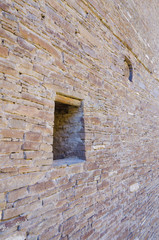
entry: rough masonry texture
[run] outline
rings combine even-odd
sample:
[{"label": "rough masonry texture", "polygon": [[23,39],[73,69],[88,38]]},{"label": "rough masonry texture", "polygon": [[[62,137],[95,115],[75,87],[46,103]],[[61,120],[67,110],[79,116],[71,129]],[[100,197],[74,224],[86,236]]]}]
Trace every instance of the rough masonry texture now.
[{"label": "rough masonry texture", "polygon": [[[159,240],[159,235],[159,72],[158,46],[159,32],[159,1],[116,0],[2,0],[0,6],[0,130],[0,240],[7,240],[140,240]],[[60,112],[55,115],[55,108],[59,108],[60,103],[55,101],[57,95],[80,101],[81,105],[76,107],[71,105],[72,100],[61,110],[67,113],[55,120]],[[69,164],[65,163],[63,157],[71,157]],[[76,116],[68,119],[67,114],[73,115],[72,111],[76,112]],[[54,165],[61,157],[64,164]],[[71,164],[73,158],[82,159]],[[59,131],[61,121],[65,122]]]}]

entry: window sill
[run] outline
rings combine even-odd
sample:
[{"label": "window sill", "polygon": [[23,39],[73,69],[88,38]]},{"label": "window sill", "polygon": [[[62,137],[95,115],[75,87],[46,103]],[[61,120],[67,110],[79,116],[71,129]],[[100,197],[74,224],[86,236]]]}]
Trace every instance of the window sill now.
[{"label": "window sill", "polygon": [[62,166],[62,167],[66,166],[70,166],[74,164],[83,163],[86,161],[81,159],[80,159],[76,157],[69,157],[67,158],[55,160],[53,161],[53,165],[54,167],[58,167]]}]

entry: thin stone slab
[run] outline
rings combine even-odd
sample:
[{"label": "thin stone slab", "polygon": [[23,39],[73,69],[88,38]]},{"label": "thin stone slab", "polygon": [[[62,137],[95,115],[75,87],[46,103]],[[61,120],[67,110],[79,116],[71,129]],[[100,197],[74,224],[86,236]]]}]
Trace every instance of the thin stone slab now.
[{"label": "thin stone slab", "polygon": [[80,159],[76,157],[69,157],[67,158],[55,160],[53,162],[53,166],[65,166],[63,165],[69,166],[73,164],[82,163],[86,161],[81,159]]}]

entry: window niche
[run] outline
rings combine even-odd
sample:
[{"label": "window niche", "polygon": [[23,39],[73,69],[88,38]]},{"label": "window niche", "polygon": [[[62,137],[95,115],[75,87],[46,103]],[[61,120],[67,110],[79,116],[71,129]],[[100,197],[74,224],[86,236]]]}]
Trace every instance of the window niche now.
[{"label": "window niche", "polygon": [[125,56],[124,63],[125,61],[125,65],[124,76],[126,76],[130,82],[133,82],[133,69],[131,61],[129,60],[130,59]]},{"label": "window niche", "polygon": [[77,99],[64,96],[57,94],[55,100],[54,124],[53,145],[53,154],[54,158],[53,165],[56,166],[65,165],[69,165],[81,162],[85,160],[85,141],[84,122],[83,105],[81,101]]}]

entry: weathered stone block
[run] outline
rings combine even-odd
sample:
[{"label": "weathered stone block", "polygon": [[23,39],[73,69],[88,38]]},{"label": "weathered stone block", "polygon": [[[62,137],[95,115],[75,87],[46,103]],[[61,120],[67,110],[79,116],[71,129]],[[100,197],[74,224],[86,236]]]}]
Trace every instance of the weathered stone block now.
[{"label": "weathered stone block", "polygon": [[0,57],[7,57],[8,55],[8,49],[6,47],[0,46]]},{"label": "weathered stone block", "polygon": [[12,152],[18,152],[22,149],[21,148],[22,143],[20,142],[2,142],[0,145],[0,152],[3,153],[8,153],[8,154]]},{"label": "weathered stone block", "polygon": [[31,141],[38,142],[42,141],[42,137],[41,133],[35,132],[30,131],[30,132],[25,133],[25,140],[27,141]]}]

